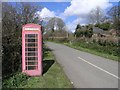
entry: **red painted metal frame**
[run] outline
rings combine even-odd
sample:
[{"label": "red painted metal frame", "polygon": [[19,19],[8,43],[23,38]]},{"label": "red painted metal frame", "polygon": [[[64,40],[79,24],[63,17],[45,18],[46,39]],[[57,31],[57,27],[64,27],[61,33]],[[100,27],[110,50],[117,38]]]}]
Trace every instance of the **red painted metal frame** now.
[{"label": "red painted metal frame", "polygon": [[[37,76],[42,75],[42,35],[41,26],[36,24],[31,24],[33,23],[29,24],[23,25],[22,30],[22,72],[30,76]],[[25,45],[25,35],[28,34],[37,34],[38,35],[37,40],[38,38],[37,43],[38,43],[37,47],[38,49],[37,50],[39,51],[34,51],[32,52],[37,52],[37,56],[38,58],[37,63],[38,61],[37,65],[37,68],[33,70],[26,70],[26,66],[27,66],[25,62],[26,62],[25,58],[25,56],[26,58],[25,53],[27,53],[25,50],[26,46]],[[25,30],[25,28],[35,28],[33,29],[37,28],[40,30]],[[31,52],[33,51],[28,51]],[[30,57],[29,55],[28,57]],[[30,60],[29,62],[31,62]]]}]

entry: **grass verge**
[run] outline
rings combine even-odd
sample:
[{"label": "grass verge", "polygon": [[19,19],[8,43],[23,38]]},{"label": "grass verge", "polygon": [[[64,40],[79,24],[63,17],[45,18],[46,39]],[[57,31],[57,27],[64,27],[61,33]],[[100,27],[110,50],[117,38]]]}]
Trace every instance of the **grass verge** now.
[{"label": "grass verge", "polygon": [[112,60],[116,61],[120,61],[118,58],[118,56],[110,55],[106,53],[102,53],[97,51],[85,48],[78,46],[73,45],[68,43],[61,43],[72,48],[82,51],[90,53],[96,55],[106,58]]},{"label": "grass verge", "polygon": [[59,65],[55,60],[54,56],[51,50],[47,48],[45,48],[44,55],[45,59],[44,57],[43,64],[43,76],[35,77],[29,77],[24,75],[20,73],[10,78],[10,79],[3,82],[3,87],[12,88],[70,88],[74,87],[72,85],[64,73],[62,69]]},{"label": "grass verge", "polygon": [[99,56],[104,57],[104,58],[116,61],[119,61],[120,63],[120,60],[118,56],[114,56],[114,55],[102,52],[97,51],[99,50],[95,50],[88,48],[84,48],[78,45],[73,44],[68,42],[60,42],[56,41],[48,40],[48,42],[54,42],[59,44],[63,44],[70,47],[81,51],[86,52]]}]

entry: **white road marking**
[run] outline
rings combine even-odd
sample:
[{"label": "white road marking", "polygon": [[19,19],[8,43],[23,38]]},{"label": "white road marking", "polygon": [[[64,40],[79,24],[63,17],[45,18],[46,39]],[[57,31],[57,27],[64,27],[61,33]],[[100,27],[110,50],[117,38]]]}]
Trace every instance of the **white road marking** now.
[{"label": "white road marking", "polygon": [[117,76],[101,68],[91,63],[84,59],[80,57],[78,57],[78,58],[87,63],[100,70],[114,77],[118,79],[120,79],[120,77]]}]

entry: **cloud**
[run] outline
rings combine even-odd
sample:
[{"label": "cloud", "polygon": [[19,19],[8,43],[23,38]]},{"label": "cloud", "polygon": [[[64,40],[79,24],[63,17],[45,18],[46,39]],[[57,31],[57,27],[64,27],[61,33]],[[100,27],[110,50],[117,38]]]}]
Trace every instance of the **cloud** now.
[{"label": "cloud", "polygon": [[[76,19],[72,22],[68,22],[66,25],[69,31],[74,32],[77,25],[79,23],[82,21],[83,22],[81,18],[78,18]],[[84,25],[83,23],[82,25]]]},{"label": "cloud", "polygon": [[76,28],[75,24],[74,24],[70,22],[69,21],[66,25],[68,29],[68,31],[73,32],[75,31],[75,26]]},{"label": "cloud", "polygon": [[60,19],[65,20],[66,16],[65,18],[65,15],[58,10],[57,12],[51,11],[45,7],[46,8],[43,8],[40,12],[39,10],[36,14],[37,17],[39,17],[39,19],[43,19],[44,21],[48,21],[50,18],[55,17],[62,18]]},{"label": "cloud", "polygon": [[60,13],[58,17],[62,19],[63,20],[65,20],[66,19],[66,15],[65,17],[64,13]]},{"label": "cloud", "polygon": [[43,8],[40,13],[40,11],[37,12],[39,18],[44,18],[55,17],[56,16],[54,11],[50,11],[49,9],[45,8]]},{"label": "cloud", "polygon": [[75,16],[79,17],[75,20],[71,22],[68,22],[67,25],[68,29],[73,32],[74,32],[75,29],[77,24],[79,24],[84,25],[88,23],[87,17],[89,12],[93,9],[99,6],[101,9],[105,10],[113,5],[109,3],[109,0],[72,0],[71,3],[71,5],[65,9],[64,14],[63,12],[63,16],[67,18],[67,17],[71,16]]},{"label": "cloud", "polygon": [[71,5],[65,9],[64,13],[66,16],[70,16],[74,15],[83,16],[90,12],[90,11],[98,6],[102,9],[105,9],[111,6],[111,3],[110,5],[109,0],[72,0],[71,3]]}]

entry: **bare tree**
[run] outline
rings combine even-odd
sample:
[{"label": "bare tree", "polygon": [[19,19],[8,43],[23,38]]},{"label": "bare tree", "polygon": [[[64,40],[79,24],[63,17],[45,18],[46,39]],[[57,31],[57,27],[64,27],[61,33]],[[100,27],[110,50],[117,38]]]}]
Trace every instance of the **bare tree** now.
[{"label": "bare tree", "polygon": [[119,1],[118,5],[114,6],[108,11],[108,16],[109,14],[110,18],[112,18],[113,23],[113,27],[117,30],[117,34],[120,35],[120,3]]},{"label": "bare tree", "polygon": [[61,37],[66,36],[67,31],[66,33],[65,29],[65,25],[64,21],[60,18],[56,17],[52,17],[54,18],[51,18],[48,22],[45,27],[46,34],[45,37],[47,34],[48,38],[49,36],[52,37]]},{"label": "bare tree", "polygon": [[104,15],[102,9],[99,7],[94,8],[96,9],[91,10],[89,14],[88,15],[88,19],[90,23],[95,24],[95,23],[98,24],[101,22]]},{"label": "bare tree", "polygon": [[65,25],[65,24],[61,18],[53,17],[55,18],[51,18],[48,22],[46,26],[46,29],[49,30],[54,30],[52,29],[57,30],[63,30]]}]

